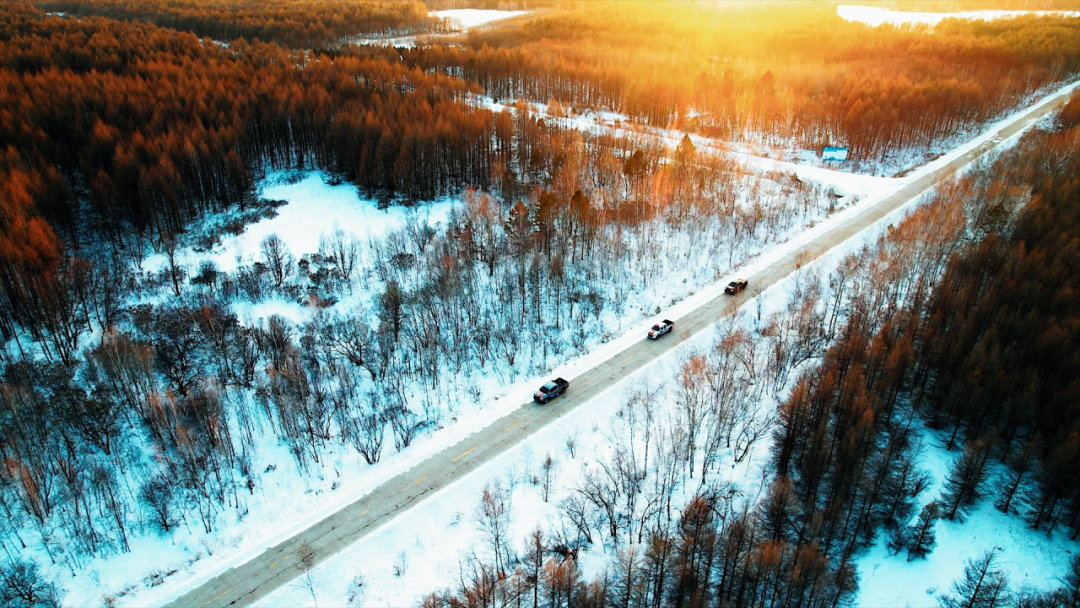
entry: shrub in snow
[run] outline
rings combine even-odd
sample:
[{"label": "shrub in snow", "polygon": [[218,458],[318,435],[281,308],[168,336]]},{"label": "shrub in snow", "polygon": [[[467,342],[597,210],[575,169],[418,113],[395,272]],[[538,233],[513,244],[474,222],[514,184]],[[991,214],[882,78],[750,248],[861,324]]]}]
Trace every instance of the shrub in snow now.
[{"label": "shrub in snow", "polygon": [[349,585],[347,595],[347,603],[351,606],[361,606],[365,604],[366,598],[366,591],[364,588],[365,580],[362,573],[358,571],[353,577]]}]

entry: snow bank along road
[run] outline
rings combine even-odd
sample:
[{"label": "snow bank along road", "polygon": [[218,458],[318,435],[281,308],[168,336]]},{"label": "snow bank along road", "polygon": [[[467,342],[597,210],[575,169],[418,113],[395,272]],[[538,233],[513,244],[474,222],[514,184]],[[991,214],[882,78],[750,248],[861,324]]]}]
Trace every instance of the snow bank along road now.
[{"label": "snow bank along road", "polygon": [[175,600],[169,606],[187,607],[224,606],[252,603],[299,576],[297,550],[306,543],[312,550],[317,564],[398,516],[420,500],[429,497],[520,442],[545,425],[593,399],[655,359],[677,347],[682,339],[707,329],[761,291],[856,234],[1052,111],[1069,98],[1065,91],[1000,125],[995,134],[948,163],[913,179],[895,193],[874,204],[748,278],[751,287],[735,297],[720,295],[677,321],[674,334],[653,342],[644,338],[574,379],[566,395],[543,407],[528,403],[380,486],[366,496],[237,567],[229,569]]}]

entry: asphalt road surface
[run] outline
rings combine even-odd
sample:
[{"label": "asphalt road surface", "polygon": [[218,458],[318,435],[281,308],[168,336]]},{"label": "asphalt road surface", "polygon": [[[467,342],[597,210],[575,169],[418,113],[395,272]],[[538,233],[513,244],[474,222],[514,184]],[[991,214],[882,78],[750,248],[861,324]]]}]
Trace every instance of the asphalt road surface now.
[{"label": "asphalt road surface", "polygon": [[693,335],[709,327],[764,289],[851,237],[1028,126],[1068,100],[1066,93],[1010,122],[991,139],[944,166],[902,187],[899,191],[823,234],[820,238],[796,250],[748,279],[749,289],[734,297],[721,295],[678,320],[672,334],[653,341],[644,338],[572,380],[568,392],[547,405],[525,404],[490,425],[423,461],[410,470],[375,488],[371,493],[238,567],[229,569],[167,605],[189,607],[249,605],[299,576],[297,551],[305,542],[313,551],[316,564],[328,558],[435,493],[519,443],[544,426],[599,395],[681,343],[680,336]]}]

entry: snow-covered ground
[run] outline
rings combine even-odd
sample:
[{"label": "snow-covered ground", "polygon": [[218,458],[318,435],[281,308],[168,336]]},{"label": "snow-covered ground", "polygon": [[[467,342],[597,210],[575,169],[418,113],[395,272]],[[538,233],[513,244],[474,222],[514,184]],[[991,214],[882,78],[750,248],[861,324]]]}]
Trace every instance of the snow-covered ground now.
[{"label": "snow-covered ground", "polygon": [[[255,470],[261,472],[255,495],[247,497],[244,510],[223,512],[218,531],[206,536],[194,525],[177,530],[171,538],[141,537],[132,555],[93,560],[85,566],[86,576],[62,581],[69,593],[65,601],[79,605],[99,602],[101,589],[111,589],[121,605],[160,604],[296,533],[369,492],[373,488],[529,400],[540,377],[530,375],[510,381],[493,374],[450,379],[463,387],[448,392],[466,396],[465,385],[478,388],[483,396],[478,403],[466,398],[445,405],[450,409],[436,432],[419,437],[408,449],[394,453],[387,447],[380,462],[369,467],[351,447],[331,447],[315,473],[306,477],[298,472],[292,459],[268,428],[254,455]],[[227,237],[208,251],[184,250],[180,255],[181,263],[191,269],[207,259],[226,271],[256,260],[261,240],[269,234],[278,233],[296,258],[317,251],[320,235],[339,228],[374,240],[421,217],[440,230],[456,201],[445,200],[411,209],[396,207],[378,211],[375,201],[362,199],[353,185],[330,185],[322,173],[314,172],[301,177],[273,173],[260,186],[261,197],[290,201],[276,210],[277,215],[248,226],[242,234]],[[701,264],[687,264],[661,288],[631,295],[622,316],[606,313],[602,320],[605,331],[623,335],[588,344],[588,355],[567,360],[552,372],[573,379],[638,339],[652,322],[652,310],[664,303],[665,313],[679,317],[722,292],[723,282],[709,275],[710,284],[702,290],[699,275]],[[297,323],[309,321],[314,311],[293,301],[273,299],[233,305],[242,323],[260,325],[273,313]],[[857,180],[836,189],[845,194],[841,207],[869,193]],[[758,244],[753,252],[739,251],[736,269],[747,252],[761,256],[755,266],[780,254]],[[145,270],[164,268],[165,255],[154,255],[142,263]],[[170,575],[149,589],[138,583],[157,572]],[[357,299],[345,299],[328,311],[346,314]],[[811,237],[797,227],[785,237],[800,243]],[[154,564],[149,567],[141,556],[155,554]],[[813,219],[819,227],[834,221],[818,217]],[[426,588],[419,584],[408,592],[417,593]],[[892,188],[881,188],[877,193],[884,197]]]},{"label": "snow-covered ground", "polygon": [[[225,237],[209,254],[190,251],[185,252],[185,260],[192,263],[206,259],[212,260],[220,271],[231,272],[243,264],[250,264],[258,258],[261,241],[271,234],[277,234],[286,244],[296,257],[318,251],[321,236],[339,229],[347,230],[363,240],[381,237],[391,230],[400,229],[412,215],[421,216],[434,225],[444,225],[451,209],[458,199],[445,199],[413,208],[395,205],[381,210],[374,201],[361,198],[355,186],[348,184],[330,185],[320,171],[301,174],[289,173],[273,173],[260,184],[260,197],[269,200],[283,200],[289,203],[276,209],[276,216],[248,225],[241,235]],[[154,270],[167,262],[163,253],[147,257],[143,269]]]},{"label": "snow-covered ground", "polygon": [[[159,604],[179,595],[227,568],[247,560],[362,496],[384,481],[404,471],[531,399],[539,376],[508,382],[494,374],[457,380],[481,389],[483,401],[451,404],[452,413],[437,432],[419,437],[408,449],[396,453],[387,448],[380,462],[370,467],[349,447],[332,448],[317,476],[307,477],[299,474],[286,450],[269,433],[256,451],[259,471],[271,464],[278,468],[263,473],[260,484],[244,515],[222,525],[220,533],[206,537],[194,529],[178,531],[171,541],[143,539],[145,546],[160,542],[158,568],[181,571],[159,586],[148,589],[130,584],[133,572],[140,578],[147,576],[136,559],[128,565],[133,569],[109,569],[110,560],[94,560],[87,571],[100,573],[88,588],[65,581],[70,593],[67,600],[74,603],[93,603],[102,588],[130,587],[119,602],[125,605]],[[262,238],[273,232],[281,235],[297,258],[318,249],[319,236],[339,226],[345,230],[376,236],[398,227],[412,214],[423,214],[435,222],[444,221],[454,202],[446,201],[408,211],[396,207],[380,212],[373,201],[361,199],[351,185],[329,185],[318,171],[290,184],[280,175],[271,175],[261,188],[262,197],[291,201],[278,209],[278,216],[249,225],[242,235],[227,237],[209,252],[185,251],[181,260],[190,267],[207,258],[227,269],[254,260]],[[603,326],[622,333],[602,343],[591,344],[587,355],[573,358],[550,372],[573,379],[642,337],[654,315],[643,316],[642,309],[654,309],[659,301],[667,305],[664,313],[679,318],[722,292],[725,279],[700,290],[693,280],[684,284],[681,278],[692,278],[701,265],[688,263],[679,274],[671,276],[666,287],[647,294],[633,294],[623,316],[605,315]],[[239,304],[237,312],[242,322],[259,324],[272,313],[297,322],[309,320],[312,310],[290,301],[271,300],[251,305]],[[764,252],[758,245],[755,263],[745,268],[739,259],[735,267],[750,273],[789,250],[790,246]],[[804,243],[824,227],[848,215],[850,209],[816,223],[817,230],[792,232],[791,246]],[[432,577],[420,576],[413,587],[400,586],[393,578],[388,585],[413,596],[431,588]],[[379,531],[372,538],[389,538],[380,551],[401,541],[395,534]],[[143,265],[148,268],[164,265],[164,256],[152,256]],[[857,181],[849,188],[860,195],[868,194]],[[449,503],[440,503],[434,511],[443,511],[456,500],[450,497]],[[886,196],[893,188],[878,188],[877,197]],[[387,595],[390,606],[405,596]],[[314,204],[330,200],[330,211]],[[347,301],[338,303],[331,311],[351,305]],[[583,437],[582,450],[590,449]]]},{"label": "snow-covered ground", "polygon": [[[906,552],[890,556],[884,534],[859,561],[860,583],[859,604],[865,606],[913,606],[936,605],[939,598],[950,593],[953,581],[963,577],[966,561],[980,558],[987,550],[1001,548],[994,567],[1007,576],[1010,587],[1014,591],[1025,585],[1044,591],[1055,589],[1068,571],[1071,556],[1079,547],[1062,532],[1050,535],[1034,530],[1020,517],[1014,514],[1006,515],[993,506],[993,491],[967,515],[964,522],[942,519],[937,522],[935,530],[937,545],[926,558],[908,561]],[[942,447],[947,441],[926,430],[919,466],[933,475],[934,482],[922,496],[915,512],[940,495],[943,482],[952,464],[960,455],[960,451],[949,452]],[[995,469],[1004,468],[995,462]]]},{"label": "snow-covered ground", "polygon": [[[218,532],[206,536],[193,525],[182,528],[172,538],[138,537],[130,554],[90,560],[76,578],[64,581],[69,605],[100,604],[101,589],[124,590],[120,605],[144,605],[165,602],[233,565],[238,564],[366,494],[372,488],[525,402],[538,378],[531,377],[507,384],[494,375],[481,379],[484,398],[481,403],[458,403],[440,431],[420,437],[410,448],[394,454],[387,450],[381,463],[368,467],[350,447],[331,448],[318,472],[306,477],[298,474],[287,452],[267,429],[256,462],[262,474],[255,494],[246,499],[245,510],[223,513]],[[478,488],[494,477],[517,481],[549,451],[561,461],[562,484],[573,480],[577,463],[565,454],[565,433],[580,430],[580,460],[606,446],[603,430],[617,408],[626,383],[553,425],[500,460],[486,466],[320,566],[315,576],[326,576],[327,584],[318,586],[320,603],[344,604],[346,584],[358,566],[367,580],[368,604],[414,603],[418,595],[449,584],[456,569],[457,552],[474,538],[473,514]],[[265,198],[290,200],[274,217],[248,227],[241,235],[227,238],[209,253],[187,252],[186,263],[212,258],[223,270],[251,260],[264,236],[276,231],[297,257],[317,250],[319,235],[338,227],[373,238],[402,225],[414,213],[428,214],[433,223],[445,220],[453,201],[442,201],[413,212],[396,207],[380,212],[372,201],[362,200],[351,185],[330,186],[317,172],[291,184],[274,175],[261,186]],[[881,200],[907,180],[878,181],[872,187],[856,176],[835,172],[828,177],[845,190],[862,194],[862,202],[807,229],[790,234],[786,244],[748,253],[757,257],[730,269],[751,274],[849,215]],[[642,318],[640,309],[630,308],[622,318],[605,318],[605,324],[626,332],[553,370],[572,379],[639,338],[652,319]],[[551,503],[537,505],[534,487],[520,483],[516,525],[525,530],[551,515]],[[719,293],[727,276],[705,287],[684,287],[680,301],[663,312],[677,319]],[[299,319],[312,312],[290,302],[265,302],[250,309],[250,322],[273,312]],[[302,592],[290,586],[265,601],[275,605],[307,602]],[[762,450],[733,473],[740,479],[759,479]],[[768,308],[781,308],[788,288],[786,282],[761,295]],[[914,179],[993,135],[993,130],[907,178]],[[181,572],[149,588],[153,568]],[[404,549],[407,566],[401,577],[392,575],[393,563]],[[707,345],[712,332],[704,332],[688,344]],[[606,558],[594,555],[583,562],[598,567]],[[670,375],[659,366],[649,374]],[[662,363],[670,371],[674,354]],[[160,265],[164,260],[149,259],[147,265]],[[153,566],[146,563],[146,555],[155,555]],[[878,225],[895,220],[895,213]]]},{"label": "snow-covered ground", "polygon": [[948,13],[897,11],[889,9],[854,5],[838,5],[837,15],[846,20],[865,23],[875,27],[883,24],[898,25],[918,24],[934,26],[943,20],[952,18],[970,20],[993,20],[1011,18],[1027,15],[1048,16],[1080,17],[1080,11],[1022,11],[988,10],[956,12]]},{"label": "snow-covered ground", "polygon": [[[664,378],[673,377],[680,356],[689,351],[706,349],[713,337],[712,329],[695,336],[647,368],[628,378],[588,404],[555,421],[497,459],[482,466],[448,488],[421,503],[317,567],[312,575],[319,605],[348,605],[351,581],[359,573],[365,581],[362,601],[353,600],[353,605],[374,606],[417,606],[424,595],[457,584],[460,562],[471,554],[486,557],[487,550],[477,524],[477,510],[484,487],[498,485],[511,490],[511,526],[508,538],[515,550],[521,551],[529,534],[538,528],[549,532],[558,526],[560,516],[556,505],[577,485],[589,466],[611,454],[620,411],[631,388],[648,383],[656,389]],[[311,592],[299,580],[258,601],[257,606],[313,606]],[[759,481],[768,458],[767,447],[761,447],[736,467],[724,467],[724,478],[733,481]],[[580,554],[578,564],[586,581],[598,574],[611,561],[599,542]],[[546,504],[532,478],[540,476],[541,464],[550,455],[556,463],[556,487]],[[689,484],[674,501],[683,505],[697,485]],[[576,458],[570,455],[567,445],[568,437],[576,440]],[[628,336],[635,341],[641,338],[642,331],[636,330]]]},{"label": "snow-covered ground", "polygon": [[436,17],[447,20],[452,31],[448,33],[434,34],[422,34],[391,37],[368,37],[362,36],[351,39],[351,42],[362,45],[381,46],[389,46],[397,48],[414,48],[419,45],[434,43],[441,38],[458,35],[461,31],[526,14],[531,11],[511,11],[476,9],[455,9],[429,12],[429,16]]},{"label": "snow-covered ground", "polygon": [[510,11],[475,9],[455,9],[451,10],[436,11],[429,13],[432,16],[450,20],[461,28],[466,29],[526,14],[530,11]]},{"label": "snow-covered ground", "polygon": [[[591,134],[603,133],[629,138],[648,138],[661,144],[667,154],[673,153],[684,137],[688,135],[697,150],[727,154],[753,170],[774,171],[804,178],[818,184],[862,197],[869,196],[879,189],[897,188],[902,179],[855,173],[832,166],[827,166],[813,153],[793,155],[776,154],[777,158],[764,155],[748,146],[722,142],[675,128],[662,129],[632,122],[628,116],[612,112],[585,110],[580,112],[552,114],[545,103],[529,103],[529,111],[565,129],[572,129]],[[515,106],[501,103],[487,97],[477,98],[477,103],[495,112],[517,112]]]},{"label": "snow-covered ground", "polygon": [[[527,441],[416,506],[316,568],[311,575],[317,598],[298,582],[282,588],[258,603],[263,606],[324,604],[341,605],[348,603],[375,606],[416,605],[425,594],[456,584],[460,563],[471,553],[483,554],[483,540],[475,520],[481,490],[494,483],[512,489],[512,525],[510,536],[516,549],[536,526],[550,530],[558,520],[555,505],[564,490],[574,485],[589,461],[603,457],[610,449],[628,388],[647,384],[655,387],[673,376],[679,358],[710,345],[714,335],[711,329],[699,333],[652,365],[538,432]],[[1015,517],[1001,514],[986,502],[970,514],[967,523],[938,522],[938,546],[927,561],[906,562],[906,556],[889,557],[882,540],[859,560],[860,589],[859,606],[933,605],[963,571],[965,560],[977,556],[991,546],[1007,546],[999,564],[1017,587],[1025,582],[1040,590],[1052,589],[1065,570],[1070,552],[1077,547],[1059,534],[1048,539]],[[876,242],[880,235],[927,199],[924,195],[888,215],[851,240],[827,253],[800,272],[829,272],[846,254]],[[767,441],[756,448],[752,457],[732,468],[725,477],[738,485],[746,498],[757,496],[769,447]],[[741,271],[751,275],[865,206],[850,209],[747,264]],[[923,496],[924,502],[936,497],[955,453],[945,452],[929,433],[922,464],[934,477],[935,484]],[[765,291],[743,307],[739,323],[753,325],[749,313],[760,299],[764,314],[782,309],[797,278],[794,274]],[[544,504],[536,486],[529,483],[547,454],[558,460],[560,491]],[[641,328],[635,328],[572,366],[579,370],[640,338]],[[586,580],[604,568],[610,559],[597,544],[579,562]],[[912,174],[914,180],[994,136],[992,131]],[[701,292],[664,312],[676,319],[713,297],[718,291]],[[578,458],[571,458],[566,448],[566,437],[577,437]],[[358,574],[365,583],[357,597],[352,582]],[[1019,135],[1000,143],[998,152],[1016,144]],[[864,204],[872,205],[888,195],[884,192]],[[776,405],[767,399],[758,405],[766,409]],[[572,369],[560,373],[573,379]]]},{"label": "snow-covered ground", "polygon": [[[635,122],[629,116],[613,112],[584,109],[549,108],[545,103],[529,102],[527,110],[564,129],[572,129],[591,134],[607,134],[630,139],[647,139],[660,144],[668,155],[672,154],[684,137],[689,136],[697,150],[726,154],[754,170],[775,171],[794,175],[862,197],[881,187],[894,186],[911,177],[920,167],[939,162],[943,158],[952,158],[949,153],[958,149],[969,149],[973,142],[984,142],[987,134],[1009,119],[1007,114],[995,122],[976,126],[972,132],[962,132],[930,151],[907,150],[877,164],[845,162],[841,163],[822,161],[817,152],[797,148],[792,145],[781,147],[756,145],[749,142],[722,141],[695,134],[672,125],[665,129]],[[1074,85],[1052,86],[1033,93],[1021,106],[1027,107],[1067,90],[1072,90]],[[504,111],[517,112],[519,105],[501,102],[488,97],[479,96],[473,99],[476,105],[498,112]]]}]

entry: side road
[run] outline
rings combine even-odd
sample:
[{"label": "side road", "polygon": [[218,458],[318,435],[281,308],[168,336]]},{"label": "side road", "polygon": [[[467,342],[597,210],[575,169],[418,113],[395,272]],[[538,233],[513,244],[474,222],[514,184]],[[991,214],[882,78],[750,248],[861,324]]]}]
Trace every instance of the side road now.
[{"label": "side road", "polygon": [[[270,548],[248,562],[224,572],[167,605],[179,607],[224,606],[253,603],[297,576],[297,550],[306,543],[314,552],[314,563],[319,563],[408,510],[413,504],[441,490],[530,436],[545,425],[607,391],[611,387],[680,344],[674,336],[653,341],[643,338],[576,378],[572,378],[568,393],[544,407],[526,403],[487,427],[436,454],[406,472],[382,484],[365,497],[345,507],[293,537]],[[907,183],[899,191],[832,228],[821,237],[778,260],[749,279],[750,289],[735,296],[720,295],[675,322],[678,335],[693,335],[707,329],[760,292],[856,234],[1026,128],[1064,103],[1071,93],[1061,93],[1004,124],[993,137],[941,167]]]}]

